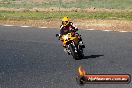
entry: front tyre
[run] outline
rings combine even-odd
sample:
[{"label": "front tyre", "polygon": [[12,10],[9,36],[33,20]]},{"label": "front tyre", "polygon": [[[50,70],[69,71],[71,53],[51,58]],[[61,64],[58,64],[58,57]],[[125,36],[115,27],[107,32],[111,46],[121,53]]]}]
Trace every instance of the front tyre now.
[{"label": "front tyre", "polygon": [[75,60],[79,60],[80,59],[78,54],[78,50],[76,53],[75,51],[75,47],[71,44],[69,45],[69,49],[71,52],[71,54]]}]

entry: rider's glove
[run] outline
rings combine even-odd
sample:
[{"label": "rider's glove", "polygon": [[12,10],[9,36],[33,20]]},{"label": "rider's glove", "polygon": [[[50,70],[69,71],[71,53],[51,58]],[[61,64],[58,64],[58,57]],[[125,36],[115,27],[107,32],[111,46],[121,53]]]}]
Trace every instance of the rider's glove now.
[{"label": "rider's glove", "polygon": [[56,38],[57,36],[59,41],[61,37],[61,34],[56,34]]},{"label": "rider's glove", "polygon": [[62,36],[60,33],[59,36],[58,40],[60,40],[60,39]]},{"label": "rider's glove", "polygon": [[70,29],[70,31],[75,32],[76,32],[75,29]]}]

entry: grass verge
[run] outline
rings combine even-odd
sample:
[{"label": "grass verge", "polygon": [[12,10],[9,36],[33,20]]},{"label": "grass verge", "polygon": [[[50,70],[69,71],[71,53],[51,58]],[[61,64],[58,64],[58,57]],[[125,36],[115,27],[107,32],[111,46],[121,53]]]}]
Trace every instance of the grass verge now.
[{"label": "grass verge", "polygon": [[43,20],[48,19],[60,19],[64,16],[69,16],[70,18],[81,19],[97,19],[106,20],[104,19],[109,20],[128,20],[132,21],[132,12],[125,11],[117,12],[104,12],[106,11],[102,12],[104,11],[99,12],[101,11],[91,12],[86,12],[82,11],[76,12],[65,12],[67,11],[63,12],[65,11],[61,12],[43,12],[27,11],[0,11],[0,20],[41,20],[45,19]]},{"label": "grass verge", "polygon": [[71,7],[80,8],[92,8],[90,7],[98,8],[117,9],[132,9],[132,0],[0,0],[0,7],[11,8],[25,8],[29,9],[30,7],[30,9],[35,7],[38,8],[47,8],[52,7],[67,8],[73,8]]},{"label": "grass verge", "polygon": [[69,16],[74,23],[81,29],[88,29],[105,30],[122,31],[132,31],[132,12],[130,11],[102,11],[103,10],[99,11],[80,11],[75,12],[67,11],[60,11],[62,12],[56,11],[52,12],[44,11],[37,11],[39,12],[33,11],[0,11],[0,24],[4,24],[19,25],[26,25],[36,27],[41,27],[45,26],[49,28],[59,28],[61,24],[61,20],[60,19],[64,16]]}]

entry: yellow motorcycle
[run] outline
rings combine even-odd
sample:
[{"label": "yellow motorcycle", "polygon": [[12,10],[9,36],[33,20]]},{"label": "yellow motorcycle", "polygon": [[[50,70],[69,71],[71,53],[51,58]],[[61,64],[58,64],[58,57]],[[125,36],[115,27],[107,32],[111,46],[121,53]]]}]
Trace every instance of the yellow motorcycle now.
[{"label": "yellow motorcycle", "polygon": [[78,36],[75,35],[75,32],[71,32],[64,34],[61,36],[58,35],[58,34],[55,36],[59,36],[59,39],[63,44],[64,47],[65,45],[68,51],[68,53],[70,53],[73,57],[75,60],[79,60],[79,59],[83,58],[84,54],[83,56],[83,48],[79,46],[79,41]]}]

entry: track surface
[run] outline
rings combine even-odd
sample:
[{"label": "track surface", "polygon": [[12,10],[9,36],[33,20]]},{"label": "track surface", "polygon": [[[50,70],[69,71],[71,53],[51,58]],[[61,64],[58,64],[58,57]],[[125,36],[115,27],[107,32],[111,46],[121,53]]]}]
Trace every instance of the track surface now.
[{"label": "track surface", "polygon": [[[78,71],[77,70],[80,65],[87,71],[87,73],[93,74],[101,73],[108,74],[112,73],[114,74],[119,73],[123,73],[132,74],[132,33],[107,32],[97,31],[90,31],[82,30],[78,32],[82,35],[82,37],[86,46],[85,52],[86,58],[77,61],[73,60],[71,56],[69,56],[63,52],[63,48],[61,46],[60,42],[56,39],[55,34],[59,32],[59,30],[45,29],[44,30],[36,28],[30,28],[12,27],[8,27],[0,26],[0,88],[80,88],[80,87],[77,83],[76,84],[75,78]],[[128,84],[87,84],[81,87],[82,88],[132,88],[132,83]]]}]

